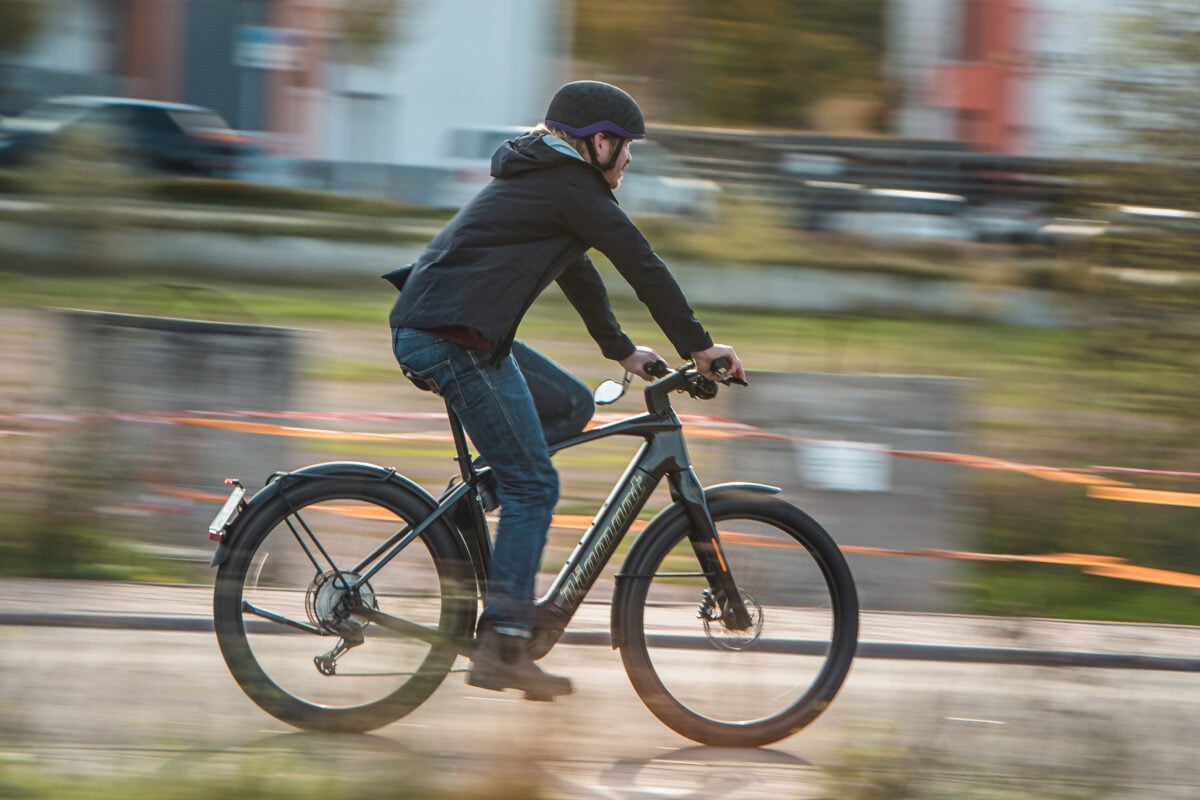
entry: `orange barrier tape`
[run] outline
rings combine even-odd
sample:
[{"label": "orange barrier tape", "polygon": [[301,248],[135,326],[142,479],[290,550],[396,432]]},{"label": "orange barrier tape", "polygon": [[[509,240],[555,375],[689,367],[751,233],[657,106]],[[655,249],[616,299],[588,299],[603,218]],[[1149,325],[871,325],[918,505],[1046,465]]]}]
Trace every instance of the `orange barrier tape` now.
[{"label": "orange barrier tape", "polygon": [[[907,550],[855,545],[840,545],[840,549],[847,554],[977,561],[1048,564],[1081,567],[1084,573],[1103,577],[1183,588],[1200,589],[1200,575],[1133,565],[1123,558],[1103,555],[1068,553],[1030,554],[995,554],[941,549]],[[358,505],[353,506],[328,504],[312,507],[323,512],[363,519],[383,520],[396,519],[392,513],[374,506]],[[734,531],[722,531],[721,538],[726,544],[771,547],[800,546],[777,539]],[[571,530],[587,530],[594,518],[582,515],[553,515],[552,528]],[[187,490],[168,490],[163,494],[203,502],[219,503],[224,501],[225,495]],[[634,520],[630,529],[631,534],[641,532],[648,523],[643,520]]]},{"label": "orange barrier tape", "polygon": [[1184,588],[1200,589],[1200,576],[1191,574],[1157,569],[1127,564],[1103,565],[1084,569],[1085,573],[1124,580]]},{"label": "orange barrier tape", "polygon": [[[449,442],[449,432],[385,433],[351,432],[299,427],[234,419],[238,417],[286,419],[313,419],[411,421],[444,420],[443,412],[356,413],[265,411],[186,411],[190,416],[161,412],[72,415],[44,414],[1,414],[0,422],[19,422],[59,426],[87,422],[119,420],[155,424],[170,424],[224,430],[240,433],[324,440],[392,442]],[[1200,507],[1200,494],[1138,489],[1125,482],[1101,476],[1098,472],[1200,478],[1200,473],[1100,466],[1083,469],[1056,468],[959,453],[886,449],[880,452],[897,457],[938,461],[976,468],[1016,471],[1040,479],[1086,486],[1088,497],[1107,500],[1193,507]],[[701,439],[762,438],[794,442],[817,441],[773,433],[725,418],[698,415],[682,415],[688,436]],[[625,418],[624,414],[602,412],[595,415],[591,427]],[[28,431],[0,430],[0,437],[30,435]]]},{"label": "orange barrier tape", "polygon": [[1168,505],[1200,508],[1200,494],[1167,491],[1130,488],[1123,486],[1114,487],[1106,486],[1093,486],[1088,489],[1088,496],[1099,499],[1162,505]]},{"label": "orange barrier tape", "polygon": [[929,451],[908,451],[890,450],[885,452],[895,456],[939,461],[978,468],[1016,471],[1046,480],[1087,485],[1099,485],[1122,486],[1129,485],[1122,482],[1077,470],[1033,465],[979,456],[947,452]]},{"label": "orange barrier tape", "polygon": [[312,439],[351,441],[421,441],[444,442],[452,440],[450,434],[415,433],[411,434],[397,433],[371,433],[349,432],[275,425],[270,424],[230,420],[202,419],[178,417],[165,419],[166,422],[186,426],[225,430],[242,433]]}]

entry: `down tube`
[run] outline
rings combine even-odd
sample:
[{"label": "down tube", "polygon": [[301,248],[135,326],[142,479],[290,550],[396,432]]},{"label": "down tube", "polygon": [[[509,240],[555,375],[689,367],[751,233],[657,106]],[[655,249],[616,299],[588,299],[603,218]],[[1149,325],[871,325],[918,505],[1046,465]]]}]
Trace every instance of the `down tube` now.
[{"label": "down tube", "polygon": [[552,606],[560,612],[564,620],[570,619],[613,554],[618,544],[653,492],[661,476],[646,470],[643,457],[649,444],[643,446],[615,487],[539,604]]}]

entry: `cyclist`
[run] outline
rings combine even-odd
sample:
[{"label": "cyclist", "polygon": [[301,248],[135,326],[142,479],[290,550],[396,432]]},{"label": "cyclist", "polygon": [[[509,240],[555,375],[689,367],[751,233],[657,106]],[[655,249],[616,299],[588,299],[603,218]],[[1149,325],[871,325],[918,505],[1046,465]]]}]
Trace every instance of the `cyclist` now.
[{"label": "cyclist", "polygon": [[[572,691],[569,679],[545,673],[529,658],[526,644],[531,635],[535,582],[560,486],[546,444],[581,432],[595,411],[588,387],[514,336],[522,317],[539,293],[556,281],[605,355],[627,371],[649,381],[644,365],[661,359],[653,349],[635,345],[616,322],[603,282],[586,252],[593,247],[606,255],[630,285],[681,357],[691,359],[705,377],[744,377],[743,367],[732,348],[714,343],[693,312],[673,276],[613,196],[631,159],[630,143],[645,136],[644,116],[634,98],[615,86],[593,80],[566,83],[553,96],[541,126],[504,143],[492,157],[492,180],[438,233],[415,263],[384,275],[401,291],[390,315],[394,355],[411,381],[444,397],[459,416],[482,461],[491,467],[499,516],[485,606],[468,683],[491,690],[521,689],[528,699],[549,700]],[[724,357],[730,364],[721,376],[712,372],[712,361]]]}]

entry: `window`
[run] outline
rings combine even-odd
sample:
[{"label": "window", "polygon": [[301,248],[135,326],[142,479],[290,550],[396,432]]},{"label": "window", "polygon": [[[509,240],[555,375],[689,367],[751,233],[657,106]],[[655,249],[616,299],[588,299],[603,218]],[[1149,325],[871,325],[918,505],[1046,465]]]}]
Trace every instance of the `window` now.
[{"label": "window", "polygon": [[960,9],[961,18],[959,59],[965,62],[979,62],[987,60],[986,19],[985,0],[963,0]]}]

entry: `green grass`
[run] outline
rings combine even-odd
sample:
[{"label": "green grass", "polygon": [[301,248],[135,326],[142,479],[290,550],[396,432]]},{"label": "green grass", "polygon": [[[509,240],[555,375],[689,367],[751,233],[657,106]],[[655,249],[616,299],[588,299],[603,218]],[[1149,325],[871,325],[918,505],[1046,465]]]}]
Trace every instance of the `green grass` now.
[{"label": "green grass", "polygon": [[1126,582],[1084,574],[1077,567],[1065,566],[996,564],[979,567],[974,577],[975,589],[969,596],[968,610],[973,613],[1002,616],[1051,616],[1068,619],[1194,625],[1200,624],[1200,605],[1193,591],[1136,582]]}]

